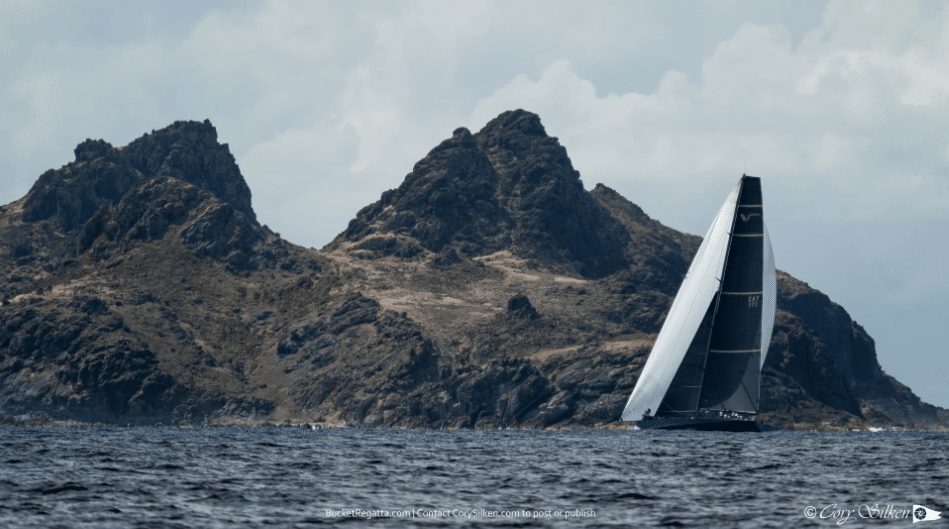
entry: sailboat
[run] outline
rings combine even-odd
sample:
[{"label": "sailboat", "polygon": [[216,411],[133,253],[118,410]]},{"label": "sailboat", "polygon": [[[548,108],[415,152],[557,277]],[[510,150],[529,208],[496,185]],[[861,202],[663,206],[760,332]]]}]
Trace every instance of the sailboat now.
[{"label": "sailboat", "polygon": [[635,422],[638,429],[679,429],[729,431],[763,431],[764,427],[753,419],[759,410],[760,371],[766,357],[774,326],[776,302],[776,279],[772,248],[763,217],[761,185],[758,177],[743,175],[717,214],[694,258],[621,417],[624,422]]}]

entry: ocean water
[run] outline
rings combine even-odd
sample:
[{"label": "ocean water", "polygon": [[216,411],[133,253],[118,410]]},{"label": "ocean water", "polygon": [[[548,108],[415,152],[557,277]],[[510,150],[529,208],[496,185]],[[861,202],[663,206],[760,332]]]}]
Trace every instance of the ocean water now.
[{"label": "ocean water", "polygon": [[[268,428],[4,428],[0,428],[0,527],[182,527],[433,527],[909,527],[914,504],[938,511],[949,510],[949,432],[762,433],[754,434],[572,430],[568,431],[452,431]],[[921,522],[918,528],[949,526],[947,518]]]}]

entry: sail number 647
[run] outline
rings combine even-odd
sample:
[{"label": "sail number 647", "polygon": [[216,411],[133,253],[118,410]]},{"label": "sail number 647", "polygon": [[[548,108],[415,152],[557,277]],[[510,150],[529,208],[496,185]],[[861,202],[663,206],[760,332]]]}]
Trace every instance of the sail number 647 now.
[{"label": "sail number 647", "polygon": [[749,296],[748,299],[748,306],[751,307],[758,307],[760,296]]}]

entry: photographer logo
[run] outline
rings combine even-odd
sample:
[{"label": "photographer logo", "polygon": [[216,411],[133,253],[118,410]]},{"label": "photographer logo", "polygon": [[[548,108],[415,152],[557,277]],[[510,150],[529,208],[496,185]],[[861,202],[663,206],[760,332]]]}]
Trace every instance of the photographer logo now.
[{"label": "photographer logo", "polygon": [[941,512],[934,511],[920,505],[913,505],[913,523],[924,521],[928,521],[940,519]]}]

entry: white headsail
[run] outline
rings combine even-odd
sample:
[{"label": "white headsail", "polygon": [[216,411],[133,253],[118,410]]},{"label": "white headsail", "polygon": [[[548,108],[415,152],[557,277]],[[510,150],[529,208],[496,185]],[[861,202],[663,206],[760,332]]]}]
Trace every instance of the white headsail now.
[{"label": "white headsail", "polygon": [[760,364],[763,368],[768,351],[772,335],[775,320],[776,304],[776,273],[773,252],[766,224],[763,224],[764,243],[763,251],[762,312],[762,322]]},{"label": "white headsail", "polygon": [[[655,413],[664,397],[718,289],[721,278],[741,184],[739,183],[729,195],[716,216],[692,262],[665,321],[656,342],[622,414],[622,421],[639,421],[647,411]],[[770,243],[766,247],[770,253]],[[773,276],[773,259],[771,268]]]}]

